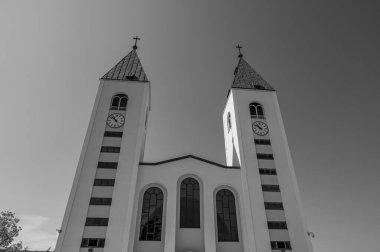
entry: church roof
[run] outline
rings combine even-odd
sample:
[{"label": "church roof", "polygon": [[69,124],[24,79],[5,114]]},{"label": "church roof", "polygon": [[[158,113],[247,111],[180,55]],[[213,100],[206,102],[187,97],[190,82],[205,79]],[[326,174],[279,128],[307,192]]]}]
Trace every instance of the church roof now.
[{"label": "church roof", "polygon": [[240,169],[240,167],[236,166],[228,166],[211,161],[194,155],[184,155],[186,156],[181,156],[179,157],[161,161],[157,162],[141,162],[140,165],[147,165],[154,166],[163,164],[177,161],[190,158],[213,165],[223,168],[228,169]]},{"label": "church roof", "polygon": [[119,62],[100,79],[107,80],[121,80],[138,81],[147,82],[148,80],[141,63],[136,51],[135,47],[134,49]]},{"label": "church roof", "polygon": [[234,73],[234,78],[232,86],[232,88],[256,89],[261,90],[267,90],[274,91],[274,89],[270,86],[268,82],[263,79],[261,75],[256,72],[243,58],[242,55],[241,55],[237,66]]}]

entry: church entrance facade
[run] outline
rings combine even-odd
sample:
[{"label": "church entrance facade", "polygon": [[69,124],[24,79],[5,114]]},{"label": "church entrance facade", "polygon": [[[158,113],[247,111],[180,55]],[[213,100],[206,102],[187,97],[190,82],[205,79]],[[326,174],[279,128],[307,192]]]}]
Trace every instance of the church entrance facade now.
[{"label": "church entrance facade", "polygon": [[265,252],[313,252],[303,216],[299,193],[276,92],[245,60],[241,52],[224,108],[222,112],[226,163],[220,164],[203,157],[188,155],[150,162],[144,160],[144,153],[148,119],[151,107],[151,85],[137,55],[136,43],[131,51],[101,78],[97,95],[65,213],[55,252]]},{"label": "church entrance facade", "polygon": [[[158,246],[149,251],[166,251],[165,247],[171,246],[177,251],[207,251],[211,249],[219,251],[243,251],[243,240],[249,237],[243,238],[239,196],[242,192],[240,173],[238,167],[229,167],[205,162],[193,156],[186,156],[174,161],[169,161],[160,164],[152,163],[144,163],[140,165],[141,176],[138,181],[136,196],[143,195],[149,188],[156,187],[161,188],[164,193],[163,201],[165,205],[162,217],[155,220],[162,220],[161,224],[162,228],[154,229],[158,232],[161,231],[161,240],[156,242]],[[147,247],[154,243],[141,240],[141,234],[145,232],[142,224],[150,221],[140,216],[144,215],[144,208],[140,202],[135,209],[136,220],[133,224],[136,228],[136,232],[140,237],[135,237],[135,251],[146,251]],[[156,211],[152,207],[151,212]],[[154,230],[152,225],[151,230]]]}]

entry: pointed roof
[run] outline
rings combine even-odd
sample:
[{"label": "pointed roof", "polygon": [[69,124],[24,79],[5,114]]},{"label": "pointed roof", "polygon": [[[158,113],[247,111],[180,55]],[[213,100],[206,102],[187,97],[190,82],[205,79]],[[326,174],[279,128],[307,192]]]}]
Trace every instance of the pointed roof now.
[{"label": "pointed roof", "polygon": [[147,82],[148,80],[141,63],[136,51],[137,47],[133,47],[135,48],[119,62],[100,79],[107,80],[121,80],[138,81]]},{"label": "pointed roof", "polygon": [[260,74],[257,73],[243,58],[241,54],[239,56],[240,59],[234,73],[234,78],[232,86],[232,88],[256,89],[259,90],[267,90],[274,91],[274,89],[270,86],[268,82],[263,79]]}]

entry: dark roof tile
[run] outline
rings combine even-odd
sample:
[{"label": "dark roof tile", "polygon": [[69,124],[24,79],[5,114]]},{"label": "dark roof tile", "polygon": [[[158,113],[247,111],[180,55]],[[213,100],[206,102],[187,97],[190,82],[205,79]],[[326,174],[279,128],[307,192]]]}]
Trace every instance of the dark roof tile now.
[{"label": "dark roof tile", "polygon": [[268,82],[263,79],[243,58],[240,58],[240,59],[234,73],[234,78],[232,86],[232,88],[257,89],[260,90],[267,90],[274,91],[274,89],[270,86]]},{"label": "dark roof tile", "polygon": [[107,80],[121,80],[140,81],[147,82],[148,80],[136,51],[135,49],[134,49],[110,70],[100,79]]}]

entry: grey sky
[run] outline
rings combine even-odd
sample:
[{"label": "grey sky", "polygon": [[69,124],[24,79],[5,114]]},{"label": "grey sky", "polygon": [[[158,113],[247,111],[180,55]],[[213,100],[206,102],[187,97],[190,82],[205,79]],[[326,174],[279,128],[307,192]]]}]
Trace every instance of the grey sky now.
[{"label": "grey sky", "polygon": [[156,161],[186,154],[195,154],[224,164],[224,147],[222,127],[222,111],[237,62],[236,43],[242,44],[244,57],[277,91],[309,227],[317,236],[312,241],[316,252],[378,251],[377,241],[380,236],[379,159],[379,146],[380,42],[380,4],[376,1],[215,1],[124,0],[4,1],[0,1],[0,72],[1,76],[0,109],[2,121],[0,125],[0,152],[1,158],[0,209],[12,210],[23,217],[27,227],[22,238],[32,248],[47,248],[60,226],[100,78],[106,72],[131,50],[133,35],[141,36],[138,53],[152,86],[152,110],[149,121],[145,160]]}]

